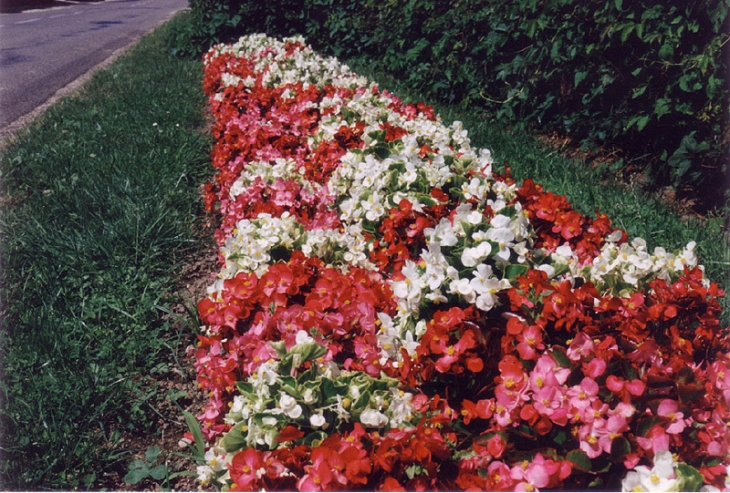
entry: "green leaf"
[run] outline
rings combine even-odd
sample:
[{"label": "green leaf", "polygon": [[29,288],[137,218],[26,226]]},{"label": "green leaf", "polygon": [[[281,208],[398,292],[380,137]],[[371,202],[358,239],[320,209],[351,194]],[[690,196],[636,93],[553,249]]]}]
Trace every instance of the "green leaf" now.
[{"label": "green leaf", "polygon": [[592,469],[592,465],[590,459],[584,451],[578,450],[573,450],[567,454],[566,459],[571,462],[579,469],[585,472],[590,472]]},{"label": "green leaf", "polygon": [[570,368],[572,364],[566,353],[562,350],[555,347],[553,347],[551,353],[557,362],[560,367],[566,368]]},{"label": "green leaf", "polygon": [[588,71],[577,71],[574,76],[574,87],[576,87],[587,77],[588,73]]},{"label": "green leaf", "polygon": [[629,23],[625,25],[624,25],[622,30],[621,39],[622,42],[625,43],[630,35],[633,31],[635,27],[635,23]]},{"label": "green leaf", "polygon": [[655,416],[640,420],[637,427],[637,435],[642,437],[646,437],[650,429],[661,422],[663,418],[658,416]]},{"label": "green leaf", "polygon": [[553,441],[559,445],[561,445],[565,442],[567,438],[567,434],[566,431],[561,429],[561,430],[556,433],[553,439]]},{"label": "green leaf", "polygon": [[149,473],[149,468],[148,470],[147,464],[140,460],[135,460],[130,464],[128,473],[126,474],[124,479],[126,484],[134,485],[138,483],[147,477]]},{"label": "green leaf", "polygon": [[[243,449],[247,446],[244,433],[247,432],[247,426],[246,422],[239,422],[224,436],[220,443],[227,452],[230,453]],[[246,431],[243,431],[245,427]]]},{"label": "green leaf", "polygon": [[167,467],[165,464],[161,464],[149,470],[149,476],[156,480],[161,480],[165,478],[167,474]]},{"label": "green leaf", "polygon": [[623,373],[628,380],[634,380],[639,378],[639,374],[632,364],[628,359],[624,359],[621,363]]},{"label": "green leaf", "polygon": [[327,378],[323,378],[321,388],[325,402],[330,404],[336,401],[336,397],[339,395],[343,396],[347,394],[348,384],[338,381],[332,380]]},{"label": "green leaf", "polygon": [[326,354],[328,350],[327,348],[321,345],[314,342],[309,343],[299,344],[292,349],[293,352],[298,352],[301,354],[302,362],[306,362],[320,357]]},{"label": "green leaf", "polygon": [[674,53],[674,49],[672,45],[668,43],[666,43],[660,47],[658,54],[659,58],[663,61],[667,61],[673,54]]},{"label": "green leaf", "polygon": [[427,471],[422,465],[418,464],[412,464],[406,469],[406,473],[409,479],[413,479],[413,478],[422,474],[427,474]]},{"label": "green leaf", "polygon": [[199,423],[193,414],[185,410],[183,413],[186,423],[194,438],[194,455],[198,460],[203,461],[205,453],[205,442]]},{"label": "green leaf", "polygon": [[671,110],[668,99],[660,98],[655,101],[654,108],[654,112],[658,119],[665,114],[669,113]]},{"label": "green leaf", "polygon": [[681,402],[689,404],[704,395],[706,391],[703,386],[695,384],[686,384],[678,383],[678,395]]},{"label": "green leaf", "polygon": [[679,462],[676,466],[678,483],[677,484],[677,491],[700,491],[704,483],[702,474],[695,468],[683,462]]},{"label": "green leaf", "polygon": [[603,480],[599,477],[598,477],[588,485],[589,490],[590,489],[601,489],[605,485],[604,484]]},{"label": "green leaf", "polygon": [[160,447],[156,446],[155,446],[148,448],[145,455],[145,458],[148,463],[155,463],[161,451]]},{"label": "green leaf", "polygon": [[630,129],[632,126],[636,125],[639,132],[646,126],[649,121],[650,116],[646,115],[636,115],[630,119],[627,125],[626,130]]},{"label": "green leaf", "polygon": [[529,267],[525,265],[517,264],[510,264],[505,269],[505,278],[512,280],[527,273],[529,271]]},{"label": "green leaf", "polygon": [[625,456],[631,452],[631,447],[629,442],[622,435],[614,439],[611,445],[611,455],[612,461],[617,462],[622,461]]},{"label": "green leaf", "polygon": [[374,130],[370,132],[369,131],[368,135],[373,141],[382,142],[386,141],[385,140],[386,134],[386,130]]},{"label": "green leaf", "polygon": [[392,154],[388,146],[379,143],[374,146],[369,148],[379,159],[384,160],[388,158]]},{"label": "green leaf", "polygon": [[645,92],[648,87],[648,83],[633,89],[632,92],[632,96],[631,94],[632,99],[635,99],[640,96]]},{"label": "green leaf", "polygon": [[285,356],[287,351],[286,350],[286,342],[284,341],[270,341],[269,343],[271,347],[275,349],[279,358],[281,358]]}]

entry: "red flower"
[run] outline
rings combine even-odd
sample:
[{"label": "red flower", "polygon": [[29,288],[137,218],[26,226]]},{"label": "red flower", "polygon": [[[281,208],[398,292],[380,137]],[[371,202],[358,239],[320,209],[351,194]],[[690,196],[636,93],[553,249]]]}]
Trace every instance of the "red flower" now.
[{"label": "red flower", "polygon": [[261,485],[259,474],[259,470],[264,466],[260,452],[252,448],[248,448],[243,451],[236,454],[233,458],[229,469],[231,478],[238,487],[243,490],[251,490],[259,489]]}]

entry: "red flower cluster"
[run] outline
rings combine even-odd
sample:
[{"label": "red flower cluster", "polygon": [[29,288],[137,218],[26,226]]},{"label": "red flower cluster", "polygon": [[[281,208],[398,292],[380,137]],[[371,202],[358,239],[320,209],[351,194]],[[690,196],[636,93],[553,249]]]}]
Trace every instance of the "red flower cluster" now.
[{"label": "red flower cluster", "polygon": [[[592,220],[576,212],[564,196],[559,196],[550,192],[544,192],[542,186],[527,178],[517,192],[520,201],[530,217],[530,221],[539,237],[536,247],[545,249],[550,252],[554,251],[557,247],[567,243],[578,256],[581,263],[586,263],[599,254],[606,236],[614,231],[607,215],[596,212],[597,219]],[[627,236],[624,231],[621,242],[627,241]]]}]

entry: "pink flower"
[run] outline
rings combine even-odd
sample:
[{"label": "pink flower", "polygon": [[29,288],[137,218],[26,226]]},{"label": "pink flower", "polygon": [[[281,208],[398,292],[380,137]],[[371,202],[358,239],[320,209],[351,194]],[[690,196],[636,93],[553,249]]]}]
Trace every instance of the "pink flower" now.
[{"label": "pink flower", "polygon": [[510,475],[512,479],[518,482],[514,489],[516,491],[535,491],[541,488],[553,488],[559,485],[561,481],[569,476],[572,470],[571,464],[566,461],[558,461],[546,458],[538,452],[531,461],[524,461],[512,467],[510,471]]},{"label": "pink flower", "polygon": [[578,434],[580,446],[580,449],[587,454],[589,458],[595,458],[599,456],[603,453],[603,449],[599,441],[600,437],[600,434],[597,429],[597,425],[601,426],[604,420],[597,420],[590,424],[586,424],[580,427]]},{"label": "pink flower", "polygon": [[605,361],[606,360],[596,357],[587,362],[582,365],[584,374],[589,377],[594,379],[602,375],[605,371],[607,365]]},{"label": "pink flower", "polygon": [[577,410],[583,410],[589,407],[597,397],[599,389],[598,384],[592,379],[586,376],[580,383],[582,384],[574,386],[568,390],[567,394],[569,398],[570,405]]},{"label": "pink flower", "polygon": [[599,445],[604,452],[611,453],[611,447],[614,439],[618,438],[623,433],[629,430],[628,422],[622,415],[614,414],[607,419],[603,424],[603,428],[599,430],[600,435],[599,440]]},{"label": "pink flower", "polygon": [[518,401],[528,399],[525,395],[527,388],[526,376],[523,370],[522,364],[514,356],[506,355],[499,364],[499,369],[501,374],[500,381],[495,390],[495,396],[498,402],[507,408],[513,408]]},{"label": "pink flower", "polygon": [[545,349],[545,345],[543,343],[542,330],[539,326],[533,325],[528,327],[516,337],[520,341],[516,347],[521,359],[528,360],[534,360],[538,354],[536,350],[541,350]]},{"label": "pink flower", "polygon": [[670,437],[660,425],[658,425],[651,428],[648,432],[646,437],[637,436],[636,440],[640,447],[651,454],[655,454],[659,451],[669,450]]},{"label": "pink flower", "polygon": [[570,369],[566,368],[558,367],[553,357],[547,353],[543,353],[537,361],[535,367],[530,374],[530,386],[534,393],[547,386],[560,386],[564,384],[570,374]]},{"label": "pink flower", "polygon": [[571,409],[575,417],[574,422],[579,421],[589,424],[593,423],[596,419],[604,419],[608,410],[608,405],[599,400],[594,400],[589,407],[582,410]]},{"label": "pink flower", "polygon": [[539,413],[548,417],[556,424],[563,425],[567,423],[568,410],[565,406],[566,401],[564,392],[562,387],[552,386],[542,388],[541,390],[533,395],[534,407]]},{"label": "pink flower", "polygon": [[681,434],[685,427],[691,425],[691,418],[687,419],[684,419],[684,414],[678,410],[678,402],[670,399],[663,399],[659,405],[657,412],[658,415],[669,419],[670,421],[665,431],[670,434]]},{"label": "pink flower", "polygon": [[582,359],[588,359],[593,356],[594,348],[594,344],[591,338],[586,334],[582,332],[576,334],[567,351],[567,357],[573,361],[579,361]]}]

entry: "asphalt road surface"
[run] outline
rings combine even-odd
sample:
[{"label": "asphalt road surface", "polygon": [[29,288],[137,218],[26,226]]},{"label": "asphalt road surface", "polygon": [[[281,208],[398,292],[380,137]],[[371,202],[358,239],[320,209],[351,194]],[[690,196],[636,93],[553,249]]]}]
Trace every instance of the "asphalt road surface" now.
[{"label": "asphalt road surface", "polygon": [[57,92],[99,65],[119,50],[133,43],[179,11],[188,7],[188,0],[109,0],[92,2],[56,1],[45,3],[46,8],[38,8],[10,13],[0,13],[0,129],[7,129],[11,123],[20,121],[54,96]]}]

